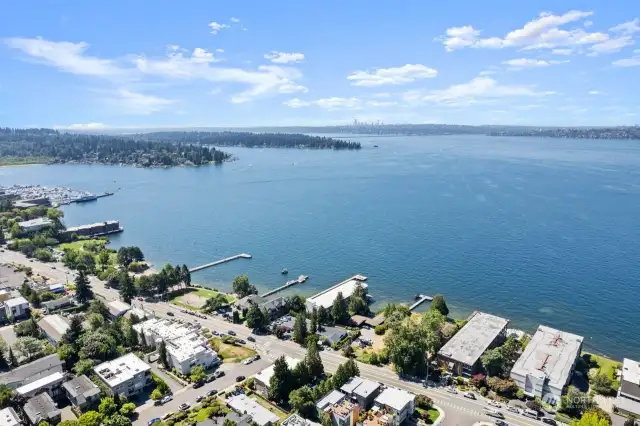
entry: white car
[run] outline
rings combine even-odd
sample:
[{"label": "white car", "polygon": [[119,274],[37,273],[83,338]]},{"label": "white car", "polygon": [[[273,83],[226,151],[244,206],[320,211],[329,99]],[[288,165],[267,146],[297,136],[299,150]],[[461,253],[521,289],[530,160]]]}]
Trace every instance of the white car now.
[{"label": "white car", "polygon": [[520,414],[520,410],[516,407],[511,406],[507,406],[507,411],[515,413]]},{"label": "white car", "polygon": [[488,405],[498,408],[502,408],[502,405],[496,401],[490,400],[488,401]]},{"label": "white car", "polygon": [[253,362],[253,358],[249,358],[243,361],[243,365],[248,365],[252,363]]},{"label": "white car", "polygon": [[457,394],[458,392],[456,388],[454,387],[447,387],[446,390],[448,393]]}]

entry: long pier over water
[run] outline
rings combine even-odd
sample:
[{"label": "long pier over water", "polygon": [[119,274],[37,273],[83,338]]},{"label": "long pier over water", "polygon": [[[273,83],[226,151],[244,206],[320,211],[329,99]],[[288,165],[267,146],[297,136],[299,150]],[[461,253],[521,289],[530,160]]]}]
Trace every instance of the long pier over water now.
[{"label": "long pier over water", "polygon": [[241,253],[233,256],[209,263],[194,267],[189,269],[190,273],[196,272],[207,268],[215,266],[232,261],[238,259],[244,258],[245,259],[250,259],[253,257],[249,254],[245,253]]}]

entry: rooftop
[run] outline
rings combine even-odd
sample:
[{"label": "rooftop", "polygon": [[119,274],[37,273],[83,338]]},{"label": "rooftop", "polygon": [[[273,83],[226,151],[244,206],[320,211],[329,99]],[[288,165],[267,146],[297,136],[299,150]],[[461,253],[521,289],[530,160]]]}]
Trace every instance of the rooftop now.
[{"label": "rooftop", "polygon": [[56,314],[52,315],[48,315],[44,317],[38,322],[38,326],[52,339],[57,343],[61,340],[63,335],[65,334],[69,327],[69,322],[63,317],[59,315]]},{"label": "rooftop", "polygon": [[375,400],[378,404],[387,406],[392,408],[398,411],[402,410],[405,406],[415,399],[415,395],[409,392],[400,389],[389,387],[384,390]]},{"label": "rooftop", "polygon": [[315,422],[313,422],[300,416],[296,414],[292,414],[292,415],[288,417],[288,418],[281,422],[281,426],[320,426],[320,424]]},{"label": "rooftop", "polygon": [[341,388],[342,391],[348,394],[354,394],[361,397],[366,398],[377,391],[381,387],[380,383],[359,377],[353,377],[344,385]]},{"label": "rooftop", "polygon": [[333,302],[340,292],[344,298],[350,297],[353,293],[357,285],[359,285],[366,289],[369,286],[365,283],[354,279],[352,279],[333,286],[326,290],[308,298],[307,301],[318,307],[322,306],[326,308],[331,308]]},{"label": "rooftop", "polygon": [[53,225],[53,222],[49,219],[45,217],[41,217],[33,219],[25,221],[19,222],[18,221],[18,225],[22,228],[26,228],[36,226],[49,226]]},{"label": "rooftop", "polygon": [[499,334],[505,329],[509,321],[500,317],[480,312],[477,312],[460,331],[453,336],[440,350],[438,354],[446,357],[466,365],[471,366],[475,363],[494,341]]},{"label": "rooftop", "polygon": [[118,300],[115,300],[108,303],[107,306],[111,315],[114,317],[118,317],[128,311],[131,307],[130,305],[122,301]]},{"label": "rooftop", "polygon": [[17,414],[12,407],[11,407],[0,410],[0,426],[16,426],[20,425],[20,420]]},{"label": "rooftop", "polygon": [[[269,387],[270,380],[274,373],[274,368],[275,364],[273,364],[261,371],[254,376],[255,380],[257,380]],[[299,359],[289,357],[285,355],[285,360],[290,370],[291,369],[295,368],[300,361]]]},{"label": "rooftop", "polygon": [[317,408],[324,411],[329,408],[343,400],[346,396],[342,393],[336,390],[332,390],[332,391],[319,400],[316,404]]},{"label": "rooftop", "polygon": [[352,413],[356,406],[357,405],[345,399],[340,402],[341,403],[336,404],[331,407],[331,412],[341,417],[345,417]]},{"label": "rooftop", "polygon": [[16,393],[22,395],[26,395],[55,383],[63,380],[65,374],[61,372],[54,372],[54,373],[29,383],[20,387],[16,389]]},{"label": "rooftop", "polygon": [[229,406],[236,411],[240,413],[250,414],[254,422],[261,426],[271,423],[273,424],[279,421],[279,417],[261,405],[255,400],[242,394],[231,397],[227,401]]},{"label": "rooftop", "polygon": [[119,225],[119,222],[114,220],[109,220],[107,221],[94,223],[92,224],[87,224],[73,227],[69,227],[65,229],[69,232],[73,232],[86,229],[92,229],[97,227],[101,227],[107,225]]},{"label": "rooftop", "polygon": [[[14,388],[30,383],[52,374],[55,372],[63,372],[62,363],[57,354],[52,354],[16,368],[15,369],[0,375],[0,382]],[[17,384],[17,386],[11,386],[11,384]]]},{"label": "rooftop", "polygon": [[517,374],[523,376],[530,375],[541,378],[546,378],[550,384],[556,387],[563,387],[567,382],[575,360],[578,355],[583,341],[583,337],[573,334],[560,331],[541,324],[512,369],[512,374]]},{"label": "rooftop", "polygon": [[64,383],[63,386],[68,394],[77,400],[79,404],[83,404],[85,400],[101,393],[99,387],[95,384],[85,375],[80,375],[82,376],[75,377],[71,380]]},{"label": "rooftop", "polygon": [[136,375],[142,372],[150,370],[150,366],[143,361],[134,354],[132,352],[114,360],[106,362],[94,367],[94,370],[102,380],[104,380],[111,388],[132,379]]},{"label": "rooftop", "polygon": [[207,341],[198,335],[191,333],[190,335],[186,335],[168,342],[167,347],[167,351],[181,363],[202,353],[211,352],[213,355],[216,352],[206,346]]},{"label": "rooftop", "polygon": [[21,296],[22,297],[18,297],[11,299],[10,299],[4,302],[6,306],[10,307],[16,307],[22,305],[28,305],[29,303],[25,298]]},{"label": "rooftop", "polygon": [[49,310],[53,310],[59,307],[61,307],[72,303],[72,299],[71,296],[63,296],[63,297],[44,302],[42,302],[42,306],[48,309]]},{"label": "rooftop", "polygon": [[23,407],[24,412],[32,424],[39,424],[41,421],[50,419],[59,416],[61,413],[52,399],[47,393],[41,393],[29,399]]},{"label": "rooftop", "polygon": [[236,302],[235,302],[237,306],[244,308],[248,308],[250,304],[260,304],[266,301],[266,299],[258,295],[249,295],[240,299]]},{"label": "rooftop", "polygon": [[622,371],[621,386],[620,390],[622,393],[630,395],[636,398],[640,398],[640,362],[625,358],[623,361]]}]

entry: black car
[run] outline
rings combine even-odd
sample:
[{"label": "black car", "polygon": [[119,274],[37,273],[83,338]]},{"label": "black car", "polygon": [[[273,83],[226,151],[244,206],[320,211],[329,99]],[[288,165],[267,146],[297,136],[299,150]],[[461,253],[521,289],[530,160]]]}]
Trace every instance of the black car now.
[{"label": "black car", "polygon": [[204,383],[204,381],[199,381],[193,384],[193,388],[199,388],[203,386],[204,386],[205,381]]},{"label": "black car", "polygon": [[233,331],[231,330],[230,329],[227,333],[232,336],[234,336],[237,334]]},{"label": "black car", "polygon": [[543,423],[544,423],[555,426],[557,423],[554,419],[545,417],[541,419]]},{"label": "black car", "polygon": [[237,383],[238,382],[240,382],[246,379],[246,377],[242,375],[238,376],[236,378]]},{"label": "black car", "polygon": [[248,335],[247,340],[251,342],[255,342],[255,338],[251,337],[253,336],[249,336]]},{"label": "black car", "polygon": [[216,395],[218,392],[217,390],[213,389],[209,391],[206,394],[208,397]]},{"label": "black car", "polygon": [[206,383],[209,383],[215,380],[215,377],[212,375],[210,375],[206,377],[205,380]]},{"label": "black car", "polygon": [[260,360],[261,358],[259,354],[257,354],[253,357],[254,361],[256,360]]},{"label": "black car", "polygon": [[169,311],[168,313],[167,311],[167,315],[170,316],[174,316],[175,314],[174,313]]}]

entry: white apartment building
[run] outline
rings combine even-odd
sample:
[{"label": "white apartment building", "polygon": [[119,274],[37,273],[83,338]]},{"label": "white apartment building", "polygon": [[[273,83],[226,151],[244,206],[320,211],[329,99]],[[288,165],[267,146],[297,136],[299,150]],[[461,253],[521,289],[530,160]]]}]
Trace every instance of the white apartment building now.
[{"label": "white apartment building", "polygon": [[391,417],[391,424],[398,426],[409,416],[413,414],[415,410],[415,395],[407,391],[390,387],[383,390],[375,399],[375,404],[387,414]]},{"label": "white apartment building", "polygon": [[155,318],[133,325],[134,330],[144,336],[145,344],[156,349],[162,340],[166,346],[169,364],[179,372],[183,374],[190,374],[191,368],[195,366],[201,366],[209,368],[220,363],[220,359],[215,351],[208,347],[208,342],[199,332],[197,328],[188,326],[174,321]]},{"label": "white apartment building", "polygon": [[29,308],[29,303],[24,297],[20,296],[21,297],[13,298],[8,300],[4,303],[6,312],[8,318],[18,318],[22,317],[26,315]]},{"label": "white apartment building", "polygon": [[114,395],[124,395],[129,396],[137,394],[143,390],[143,388],[151,384],[152,380],[150,372],[151,367],[139,358],[133,352],[116,359],[103,363],[95,367],[94,370],[98,376],[109,388]]},{"label": "white apartment building", "polygon": [[582,336],[560,331],[540,324],[535,334],[511,370],[510,376],[524,393],[531,397],[537,397],[552,405],[559,403],[562,395],[572,376],[575,366],[576,359],[581,352],[583,340]]},{"label": "white apartment building", "polygon": [[53,222],[47,218],[35,218],[37,219],[26,220],[28,221],[17,222],[21,230],[26,233],[36,232],[45,228],[53,226]]}]

